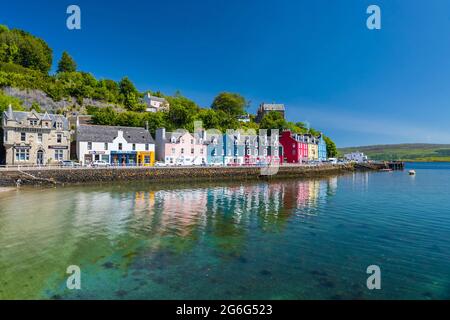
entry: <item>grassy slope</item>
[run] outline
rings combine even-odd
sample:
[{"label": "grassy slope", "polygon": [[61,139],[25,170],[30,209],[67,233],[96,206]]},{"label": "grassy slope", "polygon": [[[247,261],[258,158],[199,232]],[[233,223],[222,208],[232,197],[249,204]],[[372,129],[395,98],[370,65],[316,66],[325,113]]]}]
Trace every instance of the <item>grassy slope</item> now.
[{"label": "grassy slope", "polygon": [[380,145],[366,146],[347,148],[342,148],[338,149],[340,155],[351,152],[356,151],[364,152],[371,160],[392,160],[415,161],[450,161],[450,144],[398,144],[396,145]]}]

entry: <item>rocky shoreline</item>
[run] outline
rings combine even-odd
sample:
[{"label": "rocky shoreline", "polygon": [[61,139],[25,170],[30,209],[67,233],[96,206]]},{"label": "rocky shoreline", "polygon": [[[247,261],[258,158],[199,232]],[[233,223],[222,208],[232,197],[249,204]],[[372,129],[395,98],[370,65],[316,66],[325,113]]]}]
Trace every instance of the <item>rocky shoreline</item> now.
[{"label": "rocky shoreline", "polygon": [[171,182],[217,181],[256,180],[266,180],[288,178],[317,178],[325,176],[336,175],[352,172],[358,170],[351,164],[341,165],[303,166],[281,166],[275,175],[267,175],[257,167],[174,167],[152,168],[93,168],[73,169],[69,168],[14,170],[0,170],[0,186],[7,187],[16,187],[18,179],[21,185],[47,186],[52,185],[106,183],[126,181]]}]

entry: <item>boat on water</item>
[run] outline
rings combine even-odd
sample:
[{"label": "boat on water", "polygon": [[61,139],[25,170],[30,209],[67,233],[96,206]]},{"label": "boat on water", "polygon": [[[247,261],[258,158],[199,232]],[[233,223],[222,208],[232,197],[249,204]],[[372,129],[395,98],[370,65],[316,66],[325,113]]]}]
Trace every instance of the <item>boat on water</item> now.
[{"label": "boat on water", "polygon": [[416,175],[416,171],[414,170],[410,170],[409,173],[409,175]]},{"label": "boat on water", "polygon": [[387,168],[385,169],[381,169],[378,171],[385,172],[393,172],[393,169],[389,169]]}]

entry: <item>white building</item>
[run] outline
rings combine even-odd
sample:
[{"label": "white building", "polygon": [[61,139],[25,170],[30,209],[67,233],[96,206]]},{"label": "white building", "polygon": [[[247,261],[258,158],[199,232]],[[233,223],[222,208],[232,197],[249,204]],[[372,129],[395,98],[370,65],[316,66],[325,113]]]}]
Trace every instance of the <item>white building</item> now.
[{"label": "white building", "polygon": [[158,97],[153,96],[149,93],[146,93],[143,98],[144,102],[146,105],[146,111],[149,112],[166,111],[168,110],[170,106],[166,99]]},{"label": "white building", "polygon": [[353,161],[358,163],[365,162],[368,160],[368,157],[361,152],[351,152],[353,153],[345,154],[344,156],[345,160],[349,161]]},{"label": "white building", "polygon": [[78,125],[76,133],[77,155],[79,161],[86,165],[98,161],[105,161],[111,165],[122,166],[126,165],[129,166],[137,165],[148,166],[153,165],[155,157],[155,144],[153,139],[149,132],[145,128],[129,127],[99,126],[97,125]]}]

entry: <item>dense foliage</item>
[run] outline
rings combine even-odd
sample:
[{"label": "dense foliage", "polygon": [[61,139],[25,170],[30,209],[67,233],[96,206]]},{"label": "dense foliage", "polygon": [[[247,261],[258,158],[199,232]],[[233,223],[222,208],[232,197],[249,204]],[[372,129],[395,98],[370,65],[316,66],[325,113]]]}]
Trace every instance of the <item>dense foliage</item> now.
[{"label": "dense foliage", "polygon": [[20,100],[6,95],[0,89],[0,114],[4,113],[2,112],[6,110],[11,103],[13,110],[21,111],[24,110],[24,109]]},{"label": "dense foliage", "polygon": [[6,26],[0,26],[0,62],[13,63],[31,69],[40,71],[46,73],[50,70],[52,63],[52,51],[45,41],[30,34],[24,31],[16,29],[9,30]]},{"label": "dense foliage", "polygon": [[236,93],[222,92],[215,98],[211,106],[212,109],[216,111],[221,111],[225,112],[228,116],[235,117],[244,114],[245,110],[248,104],[244,97]]}]

